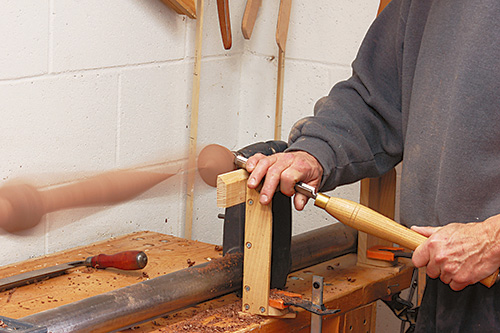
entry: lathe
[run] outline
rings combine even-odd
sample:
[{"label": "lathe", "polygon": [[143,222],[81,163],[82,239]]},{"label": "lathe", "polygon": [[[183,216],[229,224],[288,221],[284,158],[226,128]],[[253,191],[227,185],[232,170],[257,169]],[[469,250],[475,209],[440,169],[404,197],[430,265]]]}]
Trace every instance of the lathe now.
[{"label": "lathe", "polygon": [[[17,332],[108,332],[131,328],[148,332],[158,331],[229,332],[242,332],[259,330],[263,332],[297,332],[305,330],[334,332],[373,331],[375,320],[375,301],[398,293],[410,286],[413,268],[408,260],[383,268],[356,264],[357,231],[338,223],[291,238],[291,199],[277,192],[271,206],[263,206],[258,203],[258,192],[246,187],[246,170],[240,169],[219,175],[217,181],[218,205],[225,208],[222,254],[215,246],[155,233],[142,232],[0,268],[0,277],[14,275],[22,270],[30,270],[105,252],[118,252],[132,248],[148,253],[148,265],[141,271],[119,272],[115,270],[71,270],[68,274],[0,293],[1,319],[0,332],[15,328]],[[256,152],[275,153],[284,147],[266,143],[242,149],[236,156],[241,160]],[[186,317],[186,313],[193,315],[207,314],[201,325],[196,325]],[[366,215],[358,214],[364,222],[377,215],[356,205],[357,209]],[[231,315],[218,310],[228,307],[232,310]],[[200,167],[201,175],[207,169],[206,163]],[[328,212],[330,201],[322,199]],[[398,236],[390,241],[399,241],[405,237]],[[234,160],[234,154],[222,152]],[[311,190],[311,195],[320,195]]]}]

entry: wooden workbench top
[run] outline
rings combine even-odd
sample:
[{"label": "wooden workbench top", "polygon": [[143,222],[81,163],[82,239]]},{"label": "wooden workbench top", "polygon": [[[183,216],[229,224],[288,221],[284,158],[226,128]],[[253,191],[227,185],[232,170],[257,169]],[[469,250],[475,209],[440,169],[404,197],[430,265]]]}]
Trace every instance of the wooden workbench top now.
[{"label": "wooden workbench top", "polygon": [[143,270],[133,271],[125,271],[114,269],[101,270],[84,267],[75,268],[68,274],[53,278],[34,284],[6,291],[0,293],[0,315],[16,319],[86,298],[100,294],[185,268],[193,264],[199,264],[221,256],[223,252],[213,245],[196,241],[191,241],[176,237],[153,232],[143,231],[134,233],[85,246],[71,249],[41,257],[6,266],[0,268],[0,278],[6,277],[20,273],[73,261],[82,260],[88,257],[102,253],[107,254],[112,254],[127,250],[142,250],[148,255],[148,264]]},{"label": "wooden workbench top", "polygon": [[[88,268],[76,268],[68,274],[30,285],[14,289],[0,293],[0,315],[16,319],[136,283],[185,268],[193,264],[200,264],[222,255],[218,246],[179,238],[152,232],[138,232],[105,241],[57,253],[11,265],[0,267],[0,278],[27,271],[81,259],[101,253],[111,254],[127,250],[143,250],[148,256],[148,264],[142,271],[121,271],[114,269],[99,270]],[[324,303],[329,308],[338,308],[345,312],[372,302],[391,293],[404,289],[408,286],[411,278],[412,268],[408,266],[388,269],[378,269],[356,266],[356,255],[351,254],[289,274],[285,290],[301,294],[306,299],[310,299],[313,274],[324,277]],[[299,332],[309,326],[310,313],[297,308],[297,317],[293,319],[272,319],[255,316],[240,318],[237,313],[241,310],[241,300],[234,293],[170,314],[130,329],[136,332],[248,332],[257,330],[261,332]]]}]

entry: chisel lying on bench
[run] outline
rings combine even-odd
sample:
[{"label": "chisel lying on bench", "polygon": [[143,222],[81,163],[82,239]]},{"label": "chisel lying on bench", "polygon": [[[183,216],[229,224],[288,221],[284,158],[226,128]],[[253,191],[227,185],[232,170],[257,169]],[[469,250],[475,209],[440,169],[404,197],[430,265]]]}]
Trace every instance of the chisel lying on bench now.
[{"label": "chisel lying on bench", "polygon": [[138,270],[144,268],[147,263],[147,257],[145,253],[141,251],[126,251],[111,255],[100,254],[95,256],[89,257],[84,260],[71,262],[57,265],[36,270],[0,279],[0,292],[17,287],[41,281],[50,278],[62,275],[66,273],[70,269],[82,266],[92,267],[100,269],[109,268],[115,268],[123,270]]}]

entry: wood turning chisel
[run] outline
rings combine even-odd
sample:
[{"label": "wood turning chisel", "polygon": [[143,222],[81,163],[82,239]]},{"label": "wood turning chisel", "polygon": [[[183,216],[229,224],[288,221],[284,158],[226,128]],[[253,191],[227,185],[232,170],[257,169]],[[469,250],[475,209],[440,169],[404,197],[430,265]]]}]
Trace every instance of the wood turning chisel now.
[{"label": "wood turning chisel", "polygon": [[[295,183],[296,192],[303,194],[314,200],[314,205],[325,210],[329,214],[342,223],[357,230],[400,245],[409,249],[414,250],[428,238],[373,210],[358,203],[345,199],[330,197],[322,193],[318,193],[315,188],[302,182]],[[219,156],[232,156],[235,167],[246,169],[247,155],[241,154],[241,150],[237,152],[230,152],[227,148],[217,145],[210,145],[209,153],[213,156],[215,151],[220,151]],[[480,281],[484,286],[491,287],[496,281],[498,276],[499,270],[488,277]],[[281,141],[271,141],[259,144],[274,144]],[[200,156],[204,155],[202,149]],[[217,163],[223,166],[224,163]]]},{"label": "wood turning chisel", "polygon": [[84,266],[98,269],[113,268],[124,270],[136,270],[143,269],[147,264],[147,255],[141,251],[126,251],[111,255],[100,254],[95,256],[89,257],[84,260],[70,262],[27,272],[0,279],[0,292],[17,287],[41,281],[50,278],[65,274],[69,270],[78,267]]}]

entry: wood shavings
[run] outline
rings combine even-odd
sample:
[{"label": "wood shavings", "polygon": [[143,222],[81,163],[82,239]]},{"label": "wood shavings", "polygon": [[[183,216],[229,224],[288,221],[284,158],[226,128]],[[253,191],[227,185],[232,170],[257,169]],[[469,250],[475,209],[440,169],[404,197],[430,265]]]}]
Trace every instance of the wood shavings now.
[{"label": "wood shavings", "polygon": [[15,288],[13,289],[8,292],[8,296],[6,302],[7,303],[9,303],[11,299],[13,294],[17,289],[18,288]]},{"label": "wood shavings", "polygon": [[195,315],[191,318],[164,328],[159,330],[162,332],[188,332],[211,333],[234,331],[246,328],[255,324],[260,324],[266,319],[256,315],[240,316],[241,306],[241,300],[215,309],[208,309]]}]

